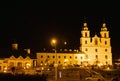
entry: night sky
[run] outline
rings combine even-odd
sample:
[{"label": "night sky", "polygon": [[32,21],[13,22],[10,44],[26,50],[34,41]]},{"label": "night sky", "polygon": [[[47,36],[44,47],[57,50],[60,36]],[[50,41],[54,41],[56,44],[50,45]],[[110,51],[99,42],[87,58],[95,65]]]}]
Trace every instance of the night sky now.
[{"label": "night sky", "polygon": [[73,7],[67,8],[69,7],[59,8],[51,7],[33,8],[32,9],[30,5],[24,6],[18,6],[21,4],[19,4],[15,7],[17,8],[1,8],[0,23],[0,47],[1,49],[5,49],[10,48],[12,42],[16,41],[19,45],[19,48],[29,48],[34,51],[37,51],[35,52],[45,49],[43,48],[50,49],[51,49],[50,41],[53,37],[57,38],[58,42],[57,48],[62,48],[64,47],[64,43],[66,40],[67,44],[67,48],[74,49],[79,48],[79,45],[81,33],[81,28],[83,27],[83,23],[85,20],[88,24],[88,27],[91,32],[91,36],[94,36],[95,33],[99,35],[99,32],[103,22],[105,21],[107,25],[108,30],[110,31],[111,43],[113,55],[115,57],[120,54],[119,47],[120,45],[119,40],[120,42],[119,29],[119,20],[120,18],[119,13],[114,9],[118,9],[119,8],[108,7],[106,8],[100,7],[96,9],[93,8],[95,7],[85,8],[87,7],[77,8],[71,8]]}]

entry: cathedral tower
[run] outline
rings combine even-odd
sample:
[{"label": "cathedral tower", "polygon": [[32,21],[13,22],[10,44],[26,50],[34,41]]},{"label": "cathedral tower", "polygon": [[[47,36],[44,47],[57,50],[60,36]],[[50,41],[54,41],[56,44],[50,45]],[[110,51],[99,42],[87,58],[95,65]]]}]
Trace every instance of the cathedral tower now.
[{"label": "cathedral tower", "polygon": [[84,23],[83,26],[83,30],[82,28],[81,35],[82,33],[80,40],[80,50],[86,53],[87,55],[87,60],[90,65],[112,65],[112,59],[111,46],[110,42],[109,31],[107,30],[106,23],[103,23],[101,28],[100,35],[99,37],[96,33],[93,37],[90,37],[90,31],[88,30],[87,23]]}]

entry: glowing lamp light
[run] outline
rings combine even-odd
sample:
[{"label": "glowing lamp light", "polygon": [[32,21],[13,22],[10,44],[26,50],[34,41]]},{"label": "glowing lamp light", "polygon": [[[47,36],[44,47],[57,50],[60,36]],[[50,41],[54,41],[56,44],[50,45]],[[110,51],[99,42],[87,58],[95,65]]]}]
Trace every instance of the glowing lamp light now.
[{"label": "glowing lamp light", "polygon": [[56,46],[56,41],[57,43],[56,39],[52,39],[51,44],[52,46]]},{"label": "glowing lamp light", "polygon": [[29,68],[31,66],[30,63],[27,63],[26,66],[26,68]]},{"label": "glowing lamp light", "polygon": [[2,72],[6,73],[7,71],[7,67],[4,67],[4,71]]}]

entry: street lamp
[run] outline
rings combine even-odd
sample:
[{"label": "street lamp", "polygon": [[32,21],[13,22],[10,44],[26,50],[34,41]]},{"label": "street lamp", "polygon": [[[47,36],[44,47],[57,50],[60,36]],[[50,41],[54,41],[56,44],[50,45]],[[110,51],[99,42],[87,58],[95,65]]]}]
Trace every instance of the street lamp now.
[{"label": "street lamp", "polygon": [[57,62],[57,56],[56,43],[56,39],[52,39],[51,45],[55,47],[55,57],[56,55],[55,63],[54,67],[55,65],[55,80],[57,80],[57,65],[58,67]]}]

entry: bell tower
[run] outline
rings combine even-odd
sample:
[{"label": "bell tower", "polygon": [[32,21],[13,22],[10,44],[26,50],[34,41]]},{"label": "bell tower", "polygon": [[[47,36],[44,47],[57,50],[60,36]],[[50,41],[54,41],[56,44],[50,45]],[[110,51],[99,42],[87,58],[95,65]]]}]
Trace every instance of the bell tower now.
[{"label": "bell tower", "polygon": [[88,29],[86,21],[84,24],[83,22],[83,27],[81,32],[80,45],[80,49],[81,51],[85,51],[85,48],[83,47],[89,46],[90,42],[90,31]]}]

